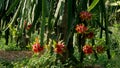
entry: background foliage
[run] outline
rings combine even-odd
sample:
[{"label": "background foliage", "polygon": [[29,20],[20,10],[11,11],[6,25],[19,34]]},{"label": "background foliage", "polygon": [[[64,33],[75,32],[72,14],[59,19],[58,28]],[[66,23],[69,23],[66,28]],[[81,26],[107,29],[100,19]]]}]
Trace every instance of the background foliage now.
[{"label": "background foliage", "polygon": [[[78,67],[82,66],[83,63],[85,67],[86,66],[93,65],[93,66],[97,64],[101,66],[106,68],[106,67],[110,68],[115,67],[119,67],[119,60],[118,62],[119,50],[120,43],[119,38],[119,31],[120,23],[119,25],[120,19],[120,1],[116,0],[88,0],[90,1],[84,0],[34,0],[0,0],[0,49],[3,50],[31,50],[32,45],[34,42],[34,40],[37,36],[40,40],[39,41],[41,46],[45,46],[49,45],[50,49],[46,52],[40,57],[36,56],[34,56],[30,59],[23,59],[23,61],[16,61],[12,63],[11,62],[9,63],[8,61],[9,66],[15,67],[16,68],[20,66],[21,67],[35,67],[37,68],[46,66],[47,67],[61,67],[59,68],[66,67],[71,67],[71,68],[75,66]],[[63,41],[67,48],[67,57],[64,62],[60,60],[57,55],[48,51],[52,49],[53,41],[57,42],[61,40],[63,40]],[[81,34],[77,34],[75,30],[75,26],[80,23],[84,23],[95,33],[95,37],[91,40],[82,38]],[[94,52],[94,54],[88,56],[84,55],[84,54],[81,50],[85,43],[89,43],[94,47],[98,45],[103,45],[106,49],[104,53],[100,54],[98,54]],[[87,11],[91,13],[93,18],[89,21],[82,21],[79,17],[79,13],[83,11]],[[3,61],[0,65],[2,67],[6,66],[8,64]],[[57,61],[52,59],[58,59]],[[43,62],[45,63],[40,63]]]}]

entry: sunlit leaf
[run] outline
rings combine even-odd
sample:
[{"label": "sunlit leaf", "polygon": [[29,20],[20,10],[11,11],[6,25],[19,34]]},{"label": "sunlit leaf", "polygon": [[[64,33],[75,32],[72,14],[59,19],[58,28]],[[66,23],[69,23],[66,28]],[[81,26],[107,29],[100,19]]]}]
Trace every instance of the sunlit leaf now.
[{"label": "sunlit leaf", "polygon": [[94,0],[90,6],[88,7],[87,11],[89,11],[89,12],[98,4],[99,0]]}]

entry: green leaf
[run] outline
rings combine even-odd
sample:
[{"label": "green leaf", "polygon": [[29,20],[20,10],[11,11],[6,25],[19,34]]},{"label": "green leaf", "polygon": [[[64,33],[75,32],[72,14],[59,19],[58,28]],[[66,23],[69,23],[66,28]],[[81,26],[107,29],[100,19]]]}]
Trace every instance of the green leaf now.
[{"label": "green leaf", "polygon": [[6,13],[6,15],[8,15],[12,12],[10,11],[13,11],[13,9],[15,9],[20,1],[21,0],[15,0],[10,6],[10,7]]},{"label": "green leaf", "polygon": [[120,12],[120,9],[118,9],[117,12]]},{"label": "green leaf", "polygon": [[40,43],[43,47],[44,43],[44,39],[45,27],[46,22],[45,17],[46,19],[45,15],[46,17],[46,7],[45,9],[46,5],[46,1],[44,0],[42,0],[42,21],[41,25],[40,38]]},{"label": "green leaf", "polygon": [[4,0],[0,0],[0,10],[1,12],[1,8],[3,7]]},{"label": "green leaf", "polygon": [[120,6],[120,1],[118,1],[116,2],[110,3],[110,6]]},{"label": "green leaf", "polygon": [[54,39],[53,42],[53,48],[55,48],[57,43]]},{"label": "green leaf", "polygon": [[21,6],[21,2],[22,3],[21,1],[15,13],[14,14],[13,18],[12,19],[8,25],[8,27],[6,27],[4,31],[6,31],[15,21],[16,20],[20,10]]},{"label": "green leaf", "polygon": [[94,0],[90,6],[88,7],[87,11],[89,11],[89,12],[96,6],[99,1],[100,0]]}]

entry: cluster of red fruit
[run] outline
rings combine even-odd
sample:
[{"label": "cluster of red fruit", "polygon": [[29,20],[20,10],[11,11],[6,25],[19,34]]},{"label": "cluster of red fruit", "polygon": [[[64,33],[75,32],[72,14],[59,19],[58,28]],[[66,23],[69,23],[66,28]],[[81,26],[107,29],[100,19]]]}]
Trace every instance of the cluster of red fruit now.
[{"label": "cluster of red fruit", "polygon": [[[92,32],[88,30],[90,29],[87,28],[87,25],[86,27],[83,23],[81,24],[76,25],[75,31],[76,29],[77,33],[84,34],[85,38],[92,39],[94,36],[93,30]],[[86,11],[82,11],[81,13],[80,11],[80,16],[79,16],[82,21],[87,21],[91,19],[92,18],[92,14],[91,13]],[[88,45],[84,45],[83,48],[83,52],[86,54],[92,54],[93,53],[93,49],[94,49],[92,46]],[[97,53],[102,53],[104,51],[104,47],[102,46],[97,46],[96,45],[95,50]]]},{"label": "cluster of red fruit", "polygon": [[32,24],[28,24],[26,28],[28,31],[32,26]]},{"label": "cluster of red fruit", "polygon": [[[55,44],[54,52],[58,54],[62,55],[63,51],[64,53],[66,48],[64,44],[65,43],[62,43],[61,41]],[[39,42],[38,44],[38,39],[36,37],[36,42],[32,47],[32,51],[33,49],[34,53],[38,53],[44,50],[44,47],[39,45],[41,44]]]},{"label": "cluster of red fruit", "polygon": [[41,43],[35,43],[32,47],[32,48],[35,53],[39,53],[39,52],[43,51],[44,47],[39,44]]},{"label": "cluster of red fruit", "polygon": [[32,24],[28,24],[28,26],[26,21],[24,21],[24,23],[25,29],[29,30],[32,26]]},{"label": "cluster of red fruit", "polygon": [[96,52],[99,53],[103,53],[105,49],[105,47],[101,46],[96,46]]},{"label": "cluster of red fruit", "polygon": [[44,50],[44,47],[40,45],[39,40],[39,38],[37,36],[35,39],[35,44],[32,45],[32,51],[33,49],[34,53],[38,53]]},{"label": "cluster of red fruit", "polygon": [[84,27],[84,24],[80,24],[76,25],[76,28],[75,29],[77,32],[82,34],[86,32],[88,29],[85,25]]},{"label": "cluster of red fruit", "polygon": [[[89,31],[89,29],[83,24],[77,24],[75,29],[78,33],[83,34],[85,34],[85,37],[89,39],[92,39],[94,37],[94,33]],[[80,18],[83,20],[90,20],[92,15],[90,15],[92,14],[86,11],[82,11],[81,13],[80,11]]]},{"label": "cluster of red fruit", "polygon": [[85,37],[89,39],[92,39],[94,37],[94,33],[93,32],[89,32],[85,34],[87,35]]},{"label": "cluster of red fruit", "polygon": [[61,55],[65,50],[65,46],[64,43],[60,42],[59,42],[55,45],[54,52]]},{"label": "cluster of red fruit", "polygon": [[83,25],[85,24],[80,24],[78,25],[77,25],[75,29],[78,33],[83,34],[85,34],[85,37],[89,39],[92,39],[94,37],[94,33],[92,32],[88,32],[88,28],[85,26]]},{"label": "cluster of red fruit", "polygon": [[[83,52],[86,54],[92,54],[93,52],[93,47],[92,46],[87,44],[88,45],[84,45],[83,48]],[[96,46],[95,49],[97,53],[103,53],[105,49],[103,46]]]},{"label": "cluster of red fruit", "polygon": [[80,11],[80,17],[82,20],[82,21],[86,20],[90,20],[92,18],[92,14],[91,13],[86,11],[82,11],[81,13]]},{"label": "cluster of red fruit", "polygon": [[83,51],[85,54],[89,54],[93,53],[93,47],[89,45],[84,45],[83,47]]}]

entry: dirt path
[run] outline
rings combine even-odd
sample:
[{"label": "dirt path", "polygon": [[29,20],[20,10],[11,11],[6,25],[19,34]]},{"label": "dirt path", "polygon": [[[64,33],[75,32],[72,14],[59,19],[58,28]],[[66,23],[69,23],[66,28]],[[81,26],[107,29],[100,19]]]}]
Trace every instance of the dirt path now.
[{"label": "dirt path", "polygon": [[32,57],[33,53],[32,51],[0,51],[0,59],[11,60],[15,60],[24,58],[28,57],[28,58]]}]

